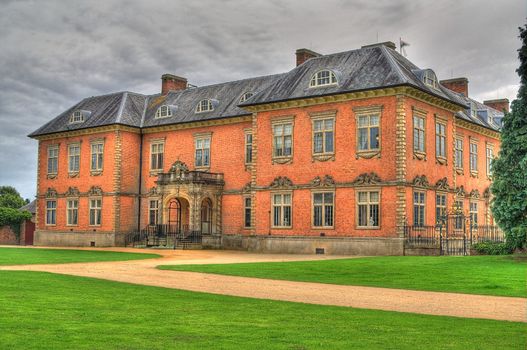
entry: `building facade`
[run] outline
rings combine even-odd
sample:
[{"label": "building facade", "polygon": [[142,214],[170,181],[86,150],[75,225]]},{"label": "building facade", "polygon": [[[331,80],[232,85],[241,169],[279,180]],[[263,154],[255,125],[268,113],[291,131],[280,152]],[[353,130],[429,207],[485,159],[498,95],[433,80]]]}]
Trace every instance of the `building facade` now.
[{"label": "building facade", "polygon": [[183,232],[202,232],[207,238],[203,244],[218,247],[261,251],[314,253],[317,247],[334,254],[403,254],[403,225],[434,225],[439,218],[452,210],[460,210],[481,222],[492,223],[489,203],[492,160],[500,150],[499,129],[508,100],[497,100],[480,103],[468,98],[468,80],[461,78],[439,82],[431,69],[421,69],[396,52],[391,42],[331,55],[321,55],[306,49],[296,50],[297,67],[286,73],[199,87],[190,86],[184,78],[167,74],[162,76],[162,93],[148,96],[129,92],[86,98],[30,135],[39,141],[36,245],[123,245],[125,234],[158,224],[174,225]]}]

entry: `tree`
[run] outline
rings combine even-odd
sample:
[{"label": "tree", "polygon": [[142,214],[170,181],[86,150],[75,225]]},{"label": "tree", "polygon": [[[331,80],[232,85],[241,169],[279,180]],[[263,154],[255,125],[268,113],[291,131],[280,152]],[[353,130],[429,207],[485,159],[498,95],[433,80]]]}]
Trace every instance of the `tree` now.
[{"label": "tree", "polygon": [[504,230],[507,237],[507,242],[513,248],[527,248],[527,119],[527,24],[524,28],[519,27],[522,47],[518,50],[520,65],[516,71],[520,77],[520,87],[517,97],[512,103],[511,112],[504,115],[501,136],[501,147],[498,158],[493,163],[493,183],[490,190],[494,196],[491,208],[496,221]]},{"label": "tree", "polygon": [[18,209],[28,203],[21,197],[19,193],[14,187],[10,186],[0,186],[0,207]]}]

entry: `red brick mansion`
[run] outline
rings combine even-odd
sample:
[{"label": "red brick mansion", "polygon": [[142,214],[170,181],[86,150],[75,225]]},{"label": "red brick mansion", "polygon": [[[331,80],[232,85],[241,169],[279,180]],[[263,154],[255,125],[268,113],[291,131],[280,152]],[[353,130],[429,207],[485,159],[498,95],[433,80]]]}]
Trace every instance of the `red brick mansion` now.
[{"label": "red brick mansion", "polygon": [[121,92],[84,99],[31,134],[38,142],[37,226],[34,239],[36,245],[105,246],[123,245],[127,234],[162,225],[177,227],[178,232],[201,232],[204,246],[272,252],[295,252],[314,253],[317,248],[333,254],[403,254],[403,226],[409,223],[416,226],[434,225],[440,217],[455,207],[483,224],[493,222],[489,208],[489,188],[492,171],[491,160],[497,155],[500,145],[499,128],[508,100],[477,102],[469,97],[467,78],[439,81],[433,70],[419,68],[395,51],[395,44],[387,42],[335,54],[321,55],[306,49],[296,50],[296,68],[286,73],[198,87],[187,84],[187,79],[168,74],[163,75],[161,93],[155,95]]}]

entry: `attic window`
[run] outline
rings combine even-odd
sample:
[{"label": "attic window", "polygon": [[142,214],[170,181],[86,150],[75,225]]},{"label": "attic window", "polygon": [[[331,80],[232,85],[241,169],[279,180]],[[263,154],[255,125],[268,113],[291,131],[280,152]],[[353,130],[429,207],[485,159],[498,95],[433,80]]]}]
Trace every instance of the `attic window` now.
[{"label": "attic window", "polygon": [[196,107],[196,113],[200,113],[205,112],[212,111],[214,110],[212,102],[210,99],[203,99],[205,100],[201,100]]},{"label": "attic window", "polygon": [[314,74],[311,79],[309,87],[317,87],[324,86],[333,85],[337,84],[337,79],[335,73],[329,70],[323,70]]},{"label": "attic window", "polygon": [[437,89],[438,87],[437,77],[436,77],[435,73],[431,70],[425,70],[423,76],[423,82],[427,85],[433,88]]},{"label": "attic window", "polygon": [[155,116],[156,119],[170,117],[172,116],[172,112],[171,108],[167,105],[161,105],[157,110]]},{"label": "attic window", "polygon": [[242,103],[246,101],[248,99],[254,95],[254,93],[252,92],[246,92],[241,96],[240,101],[240,103]]},{"label": "attic window", "polygon": [[74,111],[72,115],[70,117],[70,124],[75,123],[80,123],[84,122],[84,116],[82,112],[80,111]]},{"label": "attic window", "polygon": [[471,102],[471,115],[473,118],[477,118],[477,107],[475,103],[473,102]]}]

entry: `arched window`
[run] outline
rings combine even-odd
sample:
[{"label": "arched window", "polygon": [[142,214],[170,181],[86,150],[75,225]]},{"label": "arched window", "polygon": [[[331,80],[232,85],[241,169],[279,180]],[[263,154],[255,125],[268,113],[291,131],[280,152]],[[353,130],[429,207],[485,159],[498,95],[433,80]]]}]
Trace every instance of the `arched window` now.
[{"label": "arched window", "polygon": [[248,99],[254,95],[254,93],[252,92],[246,92],[241,96],[240,101],[240,103],[242,103],[246,101]]},{"label": "arched window", "polygon": [[201,100],[196,107],[196,113],[206,112],[214,110],[212,102],[210,99],[203,99],[205,100]]},{"label": "arched window", "polygon": [[313,75],[310,82],[310,87],[317,87],[324,86],[333,85],[337,84],[337,79],[335,73],[330,70],[321,70]]},{"label": "arched window", "polygon": [[169,107],[171,106],[165,105],[161,105],[157,110],[155,116],[156,119],[161,118],[171,117],[172,115],[172,108]]},{"label": "arched window", "polygon": [[436,89],[438,88],[438,84],[436,75],[435,74],[432,70],[425,70],[423,76],[423,82],[427,85]]},{"label": "arched window", "polygon": [[74,111],[70,117],[70,123],[80,123],[84,122],[84,116],[82,112],[83,111],[77,110],[79,111]]}]

